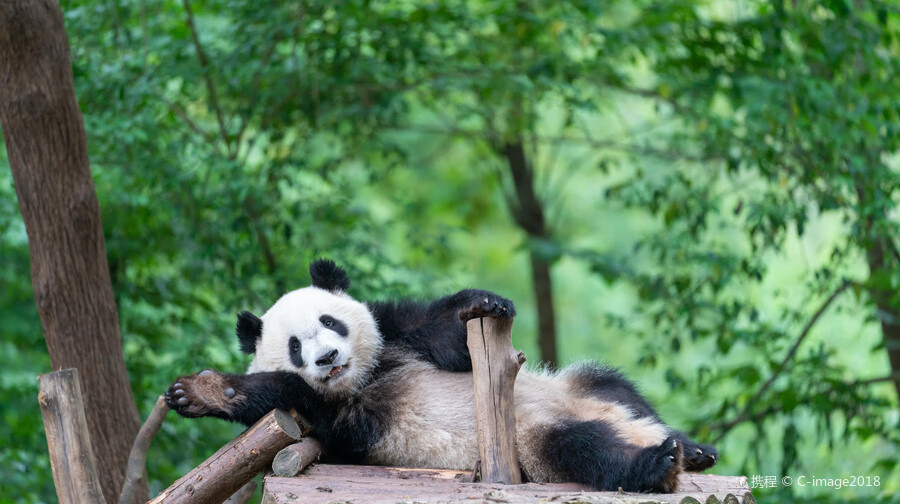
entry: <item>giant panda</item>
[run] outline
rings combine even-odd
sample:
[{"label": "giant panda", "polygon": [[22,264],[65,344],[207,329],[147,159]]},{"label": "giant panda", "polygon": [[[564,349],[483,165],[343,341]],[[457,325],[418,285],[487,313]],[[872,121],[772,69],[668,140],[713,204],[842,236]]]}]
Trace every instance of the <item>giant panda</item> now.
[{"label": "giant panda", "polygon": [[[348,296],[349,278],[333,261],[319,259],[310,264],[311,285],[285,294],[260,318],[247,311],[239,313],[236,330],[242,351],[254,355],[247,374],[228,374],[210,370],[178,378],[165,395],[168,406],[184,417],[212,416],[251,425],[274,408],[295,409],[313,424],[316,437],[324,443],[329,459],[352,463],[471,470],[478,457],[471,362],[466,343],[466,321],[480,317],[515,317],[514,303],[489,291],[468,289],[430,302],[408,300],[364,303]],[[601,490],[674,492],[680,472],[708,469],[718,461],[715,448],[693,442],[684,434],[667,426],[631,382],[614,369],[584,362],[558,371],[520,371],[515,386],[518,454],[523,473],[534,482],[576,482]]]}]

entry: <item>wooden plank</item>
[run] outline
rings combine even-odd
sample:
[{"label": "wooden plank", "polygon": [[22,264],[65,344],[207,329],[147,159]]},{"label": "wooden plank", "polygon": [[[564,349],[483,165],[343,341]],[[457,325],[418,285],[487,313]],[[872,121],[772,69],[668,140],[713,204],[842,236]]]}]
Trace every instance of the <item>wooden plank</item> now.
[{"label": "wooden plank", "polygon": [[482,482],[517,484],[522,482],[516,445],[514,385],[517,374],[525,358],[523,353],[514,351],[511,341],[512,318],[502,319],[487,317],[467,321],[467,345],[471,356],[474,382],[474,396]]},{"label": "wooden plank", "polygon": [[73,368],[39,375],[39,401],[47,440],[53,478],[60,504],[105,504],[105,500],[101,489],[84,410],[82,393],[77,370]]},{"label": "wooden plank", "polygon": [[286,446],[299,440],[302,435],[301,427],[289,413],[279,410],[273,410],[239,436],[227,444],[196,468],[178,480],[152,500],[149,504],[200,503],[221,503],[231,496],[269,465],[276,453]]},{"label": "wooden plank", "polygon": [[314,464],[305,470],[301,477],[312,478],[321,478],[349,479],[361,477],[392,478],[407,480],[414,479],[431,479],[464,482],[471,482],[471,471],[464,471],[445,469],[408,468],[396,467],[356,465]]},{"label": "wooden plank", "polygon": [[736,496],[736,502],[752,502],[752,496],[745,498],[750,492],[746,478],[687,473],[680,475],[680,492],[672,494],[648,494],[587,491],[583,486],[574,483],[544,484],[533,483],[512,485],[465,482],[469,472],[444,470],[318,464],[314,464],[304,473],[295,478],[265,477],[264,502],[269,504],[302,502],[312,504],[323,504],[336,502],[369,503],[421,502],[426,503],[449,502],[482,502],[535,503],[551,501],[558,502],[588,502],[626,504],[639,503],[657,503],[678,504],[688,497],[704,504],[711,495],[723,503],[727,495]]}]

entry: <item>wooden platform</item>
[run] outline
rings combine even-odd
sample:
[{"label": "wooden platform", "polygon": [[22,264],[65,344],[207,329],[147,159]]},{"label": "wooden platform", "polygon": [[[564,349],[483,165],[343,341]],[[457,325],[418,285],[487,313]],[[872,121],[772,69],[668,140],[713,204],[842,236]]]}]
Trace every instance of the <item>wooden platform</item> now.
[{"label": "wooden platform", "polygon": [[262,503],[267,504],[307,503],[312,504],[347,503],[431,503],[478,502],[518,504],[548,502],[571,503],[624,504],[694,504],[699,503],[756,504],[745,478],[688,473],[681,476],[680,492],[673,494],[651,494],[604,492],[592,492],[576,484],[539,484],[501,485],[470,482],[470,473],[461,471],[322,464],[313,464],[298,476],[287,478],[270,475],[265,478]]}]

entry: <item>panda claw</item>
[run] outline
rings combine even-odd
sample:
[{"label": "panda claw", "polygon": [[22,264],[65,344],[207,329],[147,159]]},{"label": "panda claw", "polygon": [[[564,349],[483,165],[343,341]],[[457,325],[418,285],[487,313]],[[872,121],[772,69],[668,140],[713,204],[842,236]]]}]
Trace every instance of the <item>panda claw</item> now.
[{"label": "panda claw", "polygon": [[179,397],[183,396],[185,395],[185,391],[183,389],[179,388],[177,388],[173,393],[174,396]]},{"label": "panda claw", "polygon": [[[716,464],[718,460],[718,453],[713,446],[702,444],[694,444],[689,452],[685,452],[684,462],[684,466],[687,471],[702,471],[710,468]],[[688,446],[692,446],[689,442]]]},{"label": "panda claw", "polygon": [[197,375],[200,376],[204,376],[208,375],[212,373],[212,371],[208,369],[202,371]]},{"label": "panda claw", "polygon": [[486,317],[503,318],[511,318],[515,316],[515,309],[512,301],[506,299],[489,292],[478,292],[474,298],[470,298],[458,307],[457,316],[464,324],[473,319]]},{"label": "panda claw", "polygon": [[172,385],[173,388],[179,388],[183,387],[183,384],[181,382],[177,382]]},{"label": "panda claw", "polygon": [[177,400],[177,404],[182,405],[184,405],[188,403],[188,399],[186,397],[182,397]]},{"label": "panda claw", "polygon": [[234,388],[229,387],[224,390],[224,394],[226,398],[233,398],[236,394]]}]

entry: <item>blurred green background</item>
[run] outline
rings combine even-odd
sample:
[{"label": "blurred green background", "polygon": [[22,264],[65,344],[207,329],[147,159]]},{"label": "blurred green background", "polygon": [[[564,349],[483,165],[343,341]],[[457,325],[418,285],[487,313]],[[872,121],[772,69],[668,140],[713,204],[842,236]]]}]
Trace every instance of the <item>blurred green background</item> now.
[{"label": "blurred green background", "polygon": [[[560,364],[595,358],[621,368],[637,381],[668,422],[720,447],[719,475],[777,476],[779,485],[754,491],[765,500],[897,501],[900,414],[887,351],[899,351],[898,152],[900,129],[900,3],[859,0],[461,1],[63,0],[78,99],[84,115],[129,374],[142,416],[177,375],[208,367],[238,372],[248,365],[234,338],[234,313],[244,309],[263,312],[282,292],[308,284],[307,263],[316,256],[331,257],[349,269],[357,299],[437,295],[470,286],[494,290],[518,303],[513,344],[538,365],[538,306],[553,303]],[[34,377],[50,368],[31,288],[27,240],[4,148],[0,150],[0,404],[0,502],[55,502]],[[159,492],[242,429],[213,419],[189,421],[171,415],[155,439],[148,460],[151,494]],[[878,485],[840,488],[783,486],[781,476],[820,478],[878,477]],[[550,266],[553,298],[534,294],[531,262]],[[512,151],[524,154],[526,171],[514,172]]]}]

